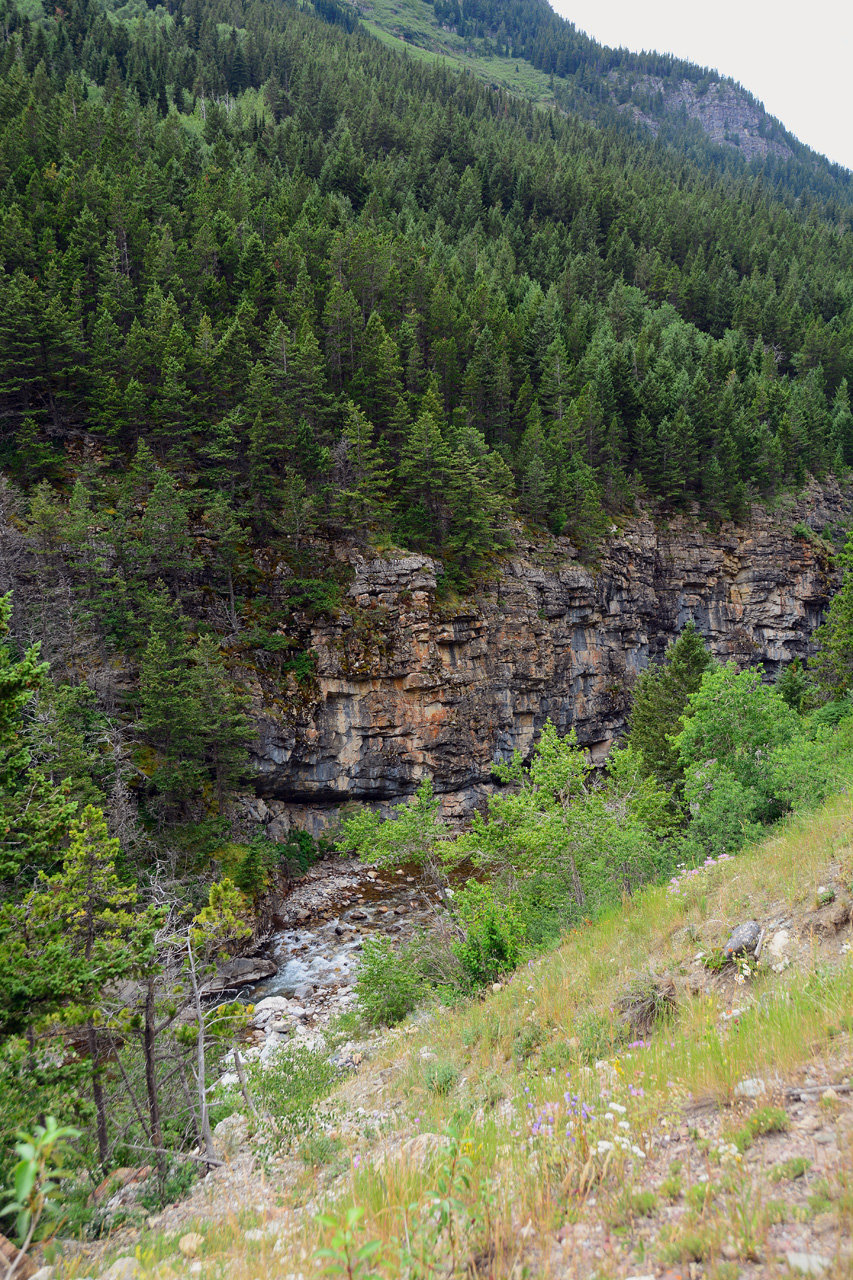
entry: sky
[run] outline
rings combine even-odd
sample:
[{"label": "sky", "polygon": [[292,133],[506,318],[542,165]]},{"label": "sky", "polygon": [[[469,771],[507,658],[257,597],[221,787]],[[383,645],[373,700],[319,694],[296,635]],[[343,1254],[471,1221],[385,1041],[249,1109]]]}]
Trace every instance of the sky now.
[{"label": "sky", "polygon": [[803,143],[853,170],[853,112],[851,108],[850,54],[853,41],[853,4],[848,0],[811,0],[806,4],[783,0],[717,0],[703,5],[679,0],[549,0],[556,11],[604,45],[669,53],[709,67],[740,82]]}]

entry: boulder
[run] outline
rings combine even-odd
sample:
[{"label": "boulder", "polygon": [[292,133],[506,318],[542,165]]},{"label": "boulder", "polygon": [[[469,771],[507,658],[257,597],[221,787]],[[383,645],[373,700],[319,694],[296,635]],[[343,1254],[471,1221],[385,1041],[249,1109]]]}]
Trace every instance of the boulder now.
[{"label": "boulder", "polygon": [[178,1246],[179,1250],[185,1257],[192,1258],[196,1256],[202,1247],[204,1242],[204,1238],[200,1233],[194,1232],[186,1234],[179,1239]]},{"label": "boulder", "polygon": [[141,1265],[136,1258],[128,1256],[117,1258],[108,1269],[102,1273],[100,1280],[133,1280],[142,1275]]},{"label": "boulder", "polygon": [[20,1253],[16,1246],[2,1234],[0,1234],[0,1261],[3,1265],[4,1274],[9,1266],[15,1264],[16,1268],[13,1274],[21,1280],[31,1280],[36,1271],[35,1264],[28,1258]]},{"label": "boulder", "polygon": [[290,835],[290,829],[286,821],[281,818],[276,818],[266,826],[265,833],[268,839],[277,844],[283,844],[287,843]]},{"label": "boulder", "polygon": [[762,927],[757,921],[748,921],[736,927],[726,943],[724,949],[725,955],[730,958],[738,955],[754,953],[761,937]]},{"label": "boulder", "polygon": [[277,965],[271,960],[261,957],[237,957],[217,964],[217,974],[205,984],[202,993],[206,995],[233,988],[274,976],[277,972]]},{"label": "boulder", "polygon": [[238,1113],[227,1117],[218,1123],[213,1130],[214,1145],[217,1157],[227,1161],[233,1159],[247,1140],[249,1127],[249,1122],[247,1117]]},{"label": "boulder", "polygon": [[767,1085],[765,1081],[759,1077],[745,1079],[736,1084],[734,1090],[734,1096],[741,1098],[756,1099],[764,1096],[767,1092]]},{"label": "boulder", "polygon": [[788,1251],[785,1256],[788,1267],[793,1271],[805,1275],[821,1275],[831,1267],[832,1263],[831,1259],[823,1257],[819,1255],[800,1252]]},{"label": "boulder", "polygon": [[254,1006],[254,1014],[256,1021],[260,1015],[266,1015],[283,1012],[287,1010],[289,1006],[289,1001],[286,997],[280,996],[270,996],[263,999]]}]

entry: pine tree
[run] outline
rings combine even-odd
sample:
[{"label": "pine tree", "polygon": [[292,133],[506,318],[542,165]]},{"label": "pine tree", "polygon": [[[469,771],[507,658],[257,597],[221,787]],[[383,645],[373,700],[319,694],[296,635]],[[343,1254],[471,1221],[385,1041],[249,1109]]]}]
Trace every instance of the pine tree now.
[{"label": "pine tree", "polygon": [[429,408],[424,408],[413,426],[409,437],[403,447],[398,473],[402,486],[404,500],[401,509],[401,520],[416,544],[434,550],[439,547],[446,531],[446,488],[452,464],[450,451],[444,439],[438,422]]},{"label": "pine tree", "polygon": [[23,727],[24,710],[48,678],[48,664],[39,660],[39,645],[32,645],[19,660],[12,659],[9,642],[12,596],[8,594],[0,598],[0,897],[11,892],[19,878],[30,881],[41,868],[50,869],[55,863],[67,834],[67,825],[76,808],[68,785],[55,786],[37,769],[33,768],[32,753]]},{"label": "pine tree", "polygon": [[240,560],[240,550],[247,537],[226,495],[220,491],[210,497],[206,505],[205,520],[210,537],[210,558],[217,588],[226,592],[229,623],[234,632],[239,631],[239,620],[237,615],[234,584],[235,573]]},{"label": "pine tree", "polygon": [[823,622],[814,632],[813,639],[818,645],[818,652],[809,662],[808,671],[820,701],[831,701],[844,696],[853,684],[853,538],[849,537],[837,559],[843,570],[842,584],[831,601]]},{"label": "pine tree", "polygon": [[227,673],[219,644],[213,636],[201,636],[189,655],[192,663],[190,686],[194,740],[187,744],[189,751],[199,756],[215,786],[218,812],[224,815],[228,790],[250,772],[246,746],[253,736],[253,729],[245,714],[249,700],[239,694]]},{"label": "pine tree", "polygon": [[388,472],[381,466],[380,453],[374,442],[374,429],[364,413],[350,399],[341,439],[332,452],[336,462],[335,484],[337,489],[333,505],[334,518],[347,530],[364,533],[370,525],[381,521],[386,511],[385,497],[389,481]]},{"label": "pine tree", "polygon": [[137,551],[137,563],[142,574],[150,582],[160,577],[169,585],[176,596],[180,593],[182,582],[199,564],[189,532],[186,508],[182,494],[171,473],[162,469],[158,472],[139,527],[140,536]]},{"label": "pine tree", "polygon": [[694,623],[690,620],[684,627],[677,640],[669,647],[661,665],[649,665],[639,677],[635,689],[629,720],[628,743],[642,753],[644,774],[655,776],[662,786],[680,791],[682,771],[677,750],[671,740],[681,729],[680,721],[691,695],[698,690],[704,673],[712,664],[713,660]]},{"label": "pine tree", "polygon": [[833,402],[831,428],[831,436],[835,451],[835,457],[842,467],[853,465],[853,412],[851,408],[847,379],[843,378],[840,383]]},{"label": "pine tree", "polygon": [[189,647],[182,630],[161,623],[153,625],[141,661],[139,681],[139,703],[142,729],[146,740],[157,752],[150,774],[157,788],[167,796],[179,800],[195,794],[202,788],[204,777],[197,744],[198,724],[193,675],[189,666]]}]

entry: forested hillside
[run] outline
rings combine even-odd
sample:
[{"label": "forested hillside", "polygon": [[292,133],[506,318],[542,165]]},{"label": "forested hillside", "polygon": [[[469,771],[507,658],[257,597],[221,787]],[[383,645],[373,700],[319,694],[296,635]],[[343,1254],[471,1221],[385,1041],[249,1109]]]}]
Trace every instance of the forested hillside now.
[{"label": "forested hillside", "polygon": [[[490,92],[473,80],[395,58],[368,38],[323,24],[287,5],[184,5],[116,16],[93,2],[48,19],[9,12],[4,55],[2,376],[6,460],[23,483],[69,479],[67,445],[84,431],[96,443],[99,484],[144,442],[175,483],[264,539],[309,522],[345,532],[381,524],[404,545],[443,552],[462,574],[505,540],[509,507],[587,538],[602,501],[614,512],[642,491],[669,501],[697,500],[716,516],[740,511],[748,499],[853,460],[847,385],[850,357],[850,211],[778,196],[759,178],[715,178],[661,148]],[[98,505],[97,486],[90,477],[75,501]]]},{"label": "forested hillside", "polygon": [[669,55],[602,46],[552,10],[547,0],[514,0],[509,5],[488,0],[362,0],[357,7],[322,5],[316,11],[351,28],[358,13],[364,26],[393,47],[410,49],[419,58],[437,57],[473,72],[488,83],[571,111],[602,124],[633,128],[648,142],[652,136],[703,164],[739,174],[750,168],[799,195],[806,193],[850,201],[850,173],[804,146],[741,85],[713,70]]},{"label": "forested hillside", "polygon": [[[3,0],[0,67],[0,862],[0,1134],[52,1115],[86,1130],[79,1155],[94,1184],[115,1164],[156,1160],[159,1205],[188,1185],[166,1157],[213,1160],[208,1088],[246,1029],[245,1009],[202,1001],[216,964],[257,939],[266,895],[276,879],[305,868],[319,850],[308,834],[252,824],[233,799],[253,786],[248,746],[258,735],[258,703],[282,720],[320,694],[311,624],[322,614],[348,618],[341,669],[360,675],[389,647],[388,611],[345,598],[353,551],[411,550],[436,557],[438,605],[495,580],[514,542],[525,541],[530,563],[559,534],[563,558],[595,564],[603,539],[632,511],[661,522],[692,513],[716,526],[853,465],[853,210],[846,176],[802,153],[749,164],[661,127],[656,142],[599,98],[610,70],[696,81],[695,69],[602,51],[533,4],[497,7],[435,10],[444,27],[555,78],[551,106],[377,40],[339,0],[304,8],[271,0],[170,0],[169,4]],[[689,632],[693,681],[643,676],[629,750],[611,755],[604,789],[573,740],[541,735],[555,760],[541,788],[520,755],[502,775],[507,791],[484,835],[496,857],[480,862],[497,886],[531,879],[530,919],[567,922],[689,858],[720,853],[841,784],[837,731],[850,735],[850,572],[828,621],[816,682],[793,667],[775,692],[753,671],[709,668],[701,708],[714,731],[682,741],[677,778],[665,756],[707,664]],[[557,896],[535,895],[541,831],[572,830]],[[493,934],[504,907],[476,887],[460,898],[458,937]],[[795,532],[809,547],[815,617],[832,581],[831,546],[803,524]],[[427,784],[402,824],[426,813],[428,850],[435,854],[438,806]],[[721,698],[741,737],[715,738]],[[80,1183],[80,1223],[103,1226]]]},{"label": "forested hillside", "polygon": [[[198,788],[199,768],[221,798],[240,768],[247,731],[237,699],[200,746],[200,706],[227,677],[219,639],[268,668],[309,680],[312,666],[293,619],[335,605],[341,573],[324,549],[343,536],[438,554],[449,586],[465,589],[510,545],[518,516],[540,531],[565,532],[589,555],[611,522],[639,502],[698,509],[713,521],[742,515],[751,503],[853,463],[851,207],[773,186],[759,173],[719,173],[615,124],[605,127],[487,88],[477,78],[395,55],[355,26],[350,12],[332,3],[311,14],[286,4],[220,2],[114,8],[91,0],[48,14],[30,0],[6,7],[2,69],[0,344],[2,460],[13,486],[6,496],[8,587],[21,571],[32,589],[18,600],[16,635],[39,638],[59,674],[80,673],[80,644],[97,664],[124,654],[143,683],[118,698],[141,717],[145,739],[178,791]],[[172,685],[184,719],[161,725],[151,689]]]}]

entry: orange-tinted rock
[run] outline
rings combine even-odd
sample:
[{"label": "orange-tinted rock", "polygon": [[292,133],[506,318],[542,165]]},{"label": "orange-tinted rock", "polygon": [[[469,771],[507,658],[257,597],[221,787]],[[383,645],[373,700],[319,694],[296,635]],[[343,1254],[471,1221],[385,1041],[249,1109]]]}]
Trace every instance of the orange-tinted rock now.
[{"label": "orange-tinted rock", "polygon": [[296,807],[292,817],[300,824],[322,826],[322,810],[352,800],[398,803],[431,775],[450,815],[468,813],[489,792],[492,761],[508,759],[515,748],[527,756],[548,716],[563,733],[573,728],[597,760],[624,728],[635,675],[662,652],[691,617],[717,657],[747,664],[763,661],[771,676],[781,664],[810,654],[810,639],[837,581],[822,550],[793,532],[794,522],[806,520],[815,529],[848,518],[852,501],[836,487],[815,488],[780,515],[757,510],[749,525],[726,524],[716,530],[690,515],[671,519],[666,529],[643,517],[630,520],[605,545],[595,567],[582,565],[568,539],[519,543],[515,553],[495,565],[495,577],[470,600],[445,608],[436,597],[437,563],[424,555],[375,560],[349,551],[355,577],[340,615],[315,622],[311,639],[317,658],[316,691],[290,712],[258,706],[260,791]]}]

